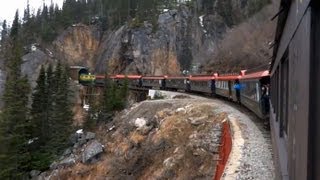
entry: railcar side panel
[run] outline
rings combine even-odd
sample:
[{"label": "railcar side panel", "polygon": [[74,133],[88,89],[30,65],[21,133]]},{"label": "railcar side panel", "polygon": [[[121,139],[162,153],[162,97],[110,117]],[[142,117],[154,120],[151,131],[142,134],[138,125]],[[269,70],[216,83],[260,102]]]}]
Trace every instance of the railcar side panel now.
[{"label": "railcar side panel", "polygon": [[[281,40],[275,63],[272,69],[272,100],[270,118],[274,146],[277,148],[275,152],[279,160],[279,167],[281,179],[294,179],[292,180],[308,179],[308,172],[309,118],[309,110],[310,96],[309,92],[310,68],[310,49],[311,41],[310,37],[311,31],[311,8],[300,8],[306,6],[305,1],[301,4],[300,1],[292,1],[291,7],[283,36]],[[291,26],[298,25],[296,29]],[[297,17],[303,17],[297,19]]]},{"label": "railcar side panel", "polygon": [[185,90],[186,88],[186,79],[167,79],[165,80],[166,82],[166,88],[168,89],[172,89],[176,90],[180,89],[181,90]]},{"label": "railcar side panel", "polygon": [[233,86],[233,82],[229,81],[217,80],[215,84],[216,86],[216,94],[227,98],[232,98],[232,97],[233,91],[232,93]]},{"label": "railcar side panel", "polygon": [[160,88],[158,89],[162,88],[163,84],[163,79],[142,79],[142,85],[145,87],[156,88]]},{"label": "railcar side panel", "polygon": [[256,114],[259,117],[263,119],[265,117],[261,109],[262,108],[261,103],[261,87],[260,78],[256,79],[244,80],[240,81],[240,82],[242,86],[241,95],[241,103]]},{"label": "railcar side panel", "polygon": [[311,152],[309,156],[310,163],[309,166],[310,174],[308,178],[311,179],[311,178],[316,179],[320,179],[320,173],[319,169],[320,165],[320,145],[319,141],[320,137],[320,109],[319,111],[320,103],[320,63],[320,23],[320,3],[318,0],[316,5],[315,2],[312,11],[312,20],[313,28],[311,33],[312,37],[311,36],[312,42],[312,48],[311,50],[312,54],[312,58],[311,65],[312,63],[311,72],[311,79],[310,94],[312,97],[310,100],[310,120],[311,118],[309,132],[310,139],[310,143],[309,147]]},{"label": "railcar side panel", "polygon": [[191,91],[201,92],[208,93],[212,93],[211,84],[211,80],[209,80],[199,81],[201,80],[193,81],[192,80],[190,81]]},{"label": "railcar side panel", "polygon": [[289,157],[291,157],[288,162],[289,166],[289,170],[290,176],[293,180],[307,179],[308,165],[307,152],[308,154],[308,129],[309,125],[308,121],[309,117],[309,93],[308,86],[309,88],[310,70],[310,61],[306,61],[306,57],[310,57],[310,40],[311,14],[311,10],[312,9],[308,8],[307,12],[303,18],[292,41],[289,46],[289,108],[289,120],[293,122],[291,122],[289,128]]}]

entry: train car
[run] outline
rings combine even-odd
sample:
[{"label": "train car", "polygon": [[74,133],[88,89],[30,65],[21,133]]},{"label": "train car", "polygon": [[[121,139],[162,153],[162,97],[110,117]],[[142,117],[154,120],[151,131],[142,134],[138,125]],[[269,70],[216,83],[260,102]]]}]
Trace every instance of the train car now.
[{"label": "train car", "polygon": [[[95,77],[94,84],[97,86],[104,86],[105,82],[105,75],[96,75]],[[108,78],[109,80],[114,81],[115,81],[116,76],[114,75],[109,75]]]},{"label": "train car", "polygon": [[95,79],[95,75],[91,75],[90,73],[86,74],[80,74],[79,77],[79,82],[80,84],[87,85],[94,84]]},{"label": "train car", "polygon": [[165,76],[144,76],[141,78],[142,82],[142,86],[147,88],[156,89],[165,89],[166,84],[165,83]]},{"label": "train car", "polygon": [[215,93],[215,76],[213,75],[191,75],[187,80],[187,91],[200,92],[208,93],[214,95]]},{"label": "train car", "polygon": [[273,57],[270,71],[271,79],[271,95],[270,118],[270,124],[272,135],[277,174],[279,179],[302,180],[311,180],[320,179],[320,142],[320,62],[320,0],[281,0],[278,16],[278,22],[275,36]]},{"label": "train car", "polygon": [[142,76],[140,75],[115,75],[113,79],[117,84],[121,86],[125,84],[125,81],[127,81],[129,86],[134,87],[142,87]]},{"label": "train car", "polygon": [[216,84],[216,94],[220,96],[222,96],[234,101],[237,101],[236,94],[236,93],[233,87],[236,80],[240,80],[239,79],[241,76],[237,74],[233,74],[217,75],[216,73],[215,77],[216,81],[215,86]]},{"label": "train car", "polygon": [[175,90],[173,91],[181,90],[186,90],[187,86],[186,83],[187,85],[187,79],[189,78],[182,76],[178,77],[172,76],[174,77],[170,76],[165,76],[165,81],[166,87],[164,87],[168,90]]},{"label": "train car", "polygon": [[264,71],[261,71],[244,75],[239,78],[240,79],[241,89],[241,104],[242,104],[246,107],[252,111],[259,117],[265,120],[268,116],[269,103],[269,99],[268,97],[269,95],[268,90],[270,82],[270,78],[268,69]]}]

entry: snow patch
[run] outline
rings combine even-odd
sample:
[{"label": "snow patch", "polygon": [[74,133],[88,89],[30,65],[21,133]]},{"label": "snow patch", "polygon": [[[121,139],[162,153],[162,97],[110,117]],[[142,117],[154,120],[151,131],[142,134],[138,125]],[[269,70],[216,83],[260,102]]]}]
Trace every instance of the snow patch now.
[{"label": "snow patch", "polygon": [[204,15],[200,15],[202,16],[199,16],[199,19],[201,27],[204,28],[203,19]]},{"label": "snow patch", "polygon": [[179,108],[175,110],[177,111],[175,112],[179,112],[186,113],[186,109],[184,108]]},{"label": "snow patch", "polygon": [[78,134],[83,134],[83,129],[80,129],[75,132]]},{"label": "snow patch", "polygon": [[110,130],[108,131],[113,131],[111,130],[115,129],[115,125],[114,125],[108,129]]},{"label": "snow patch", "polygon": [[35,141],[39,139],[37,136],[36,138],[30,139],[28,140],[28,144],[31,144]]},{"label": "snow patch", "polygon": [[138,118],[134,121],[136,122],[134,123],[137,128],[140,128],[146,125],[146,120],[143,118]]}]

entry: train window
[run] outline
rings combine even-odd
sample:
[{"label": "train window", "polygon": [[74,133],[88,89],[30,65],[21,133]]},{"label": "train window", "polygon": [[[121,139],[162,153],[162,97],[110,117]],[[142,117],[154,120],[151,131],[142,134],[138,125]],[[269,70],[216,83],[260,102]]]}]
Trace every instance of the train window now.
[{"label": "train window", "polygon": [[256,96],[256,100],[259,101],[260,99],[260,84],[258,83],[256,83],[256,94],[257,92]]},{"label": "train window", "polygon": [[275,106],[276,120],[277,122],[279,119],[279,108],[278,110],[279,104],[279,94],[280,90],[279,81],[280,77],[279,76],[279,66],[276,71],[276,87],[275,92],[276,90]]},{"label": "train window", "polygon": [[289,66],[287,53],[285,53],[285,55],[282,61],[281,68],[281,89],[280,94],[281,92],[280,99],[280,108],[281,106],[280,113],[280,135],[282,136],[284,132],[287,136],[288,132],[288,91],[289,82],[288,80]]},{"label": "train window", "polygon": [[261,91],[259,89],[259,82],[255,81],[244,81],[246,82],[242,82],[243,87],[242,91],[243,95],[249,98],[258,102],[260,100],[259,97],[259,93],[257,92]]}]

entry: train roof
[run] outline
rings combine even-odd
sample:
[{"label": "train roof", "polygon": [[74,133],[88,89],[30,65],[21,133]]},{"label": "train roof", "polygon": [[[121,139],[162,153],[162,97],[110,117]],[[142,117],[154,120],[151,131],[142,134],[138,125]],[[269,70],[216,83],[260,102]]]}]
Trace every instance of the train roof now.
[{"label": "train roof", "polygon": [[243,76],[242,75],[240,79],[254,79],[259,78],[266,77],[270,75],[268,70],[264,70],[264,71],[255,72],[253,73],[247,74]]},{"label": "train roof", "polygon": [[215,76],[211,75],[190,75],[189,78],[190,80],[195,81],[199,81],[210,80],[214,80],[215,78]]},{"label": "train roof", "polygon": [[218,80],[235,80],[241,78],[241,76],[239,75],[223,75],[219,76],[216,76],[215,79]]},{"label": "train roof", "polygon": [[146,79],[159,80],[165,79],[165,76],[143,76],[142,79]]},{"label": "train roof", "polygon": [[139,79],[143,76],[139,75],[115,75],[115,78],[118,79],[126,79],[124,78],[131,79]]},{"label": "train roof", "polygon": [[[95,75],[95,78],[98,79],[104,79],[105,77],[105,75]],[[115,77],[116,79],[116,75],[109,75],[108,78],[114,79]]]},{"label": "train roof", "polygon": [[186,79],[189,77],[181,76],[165,76],[166,79]]}]

